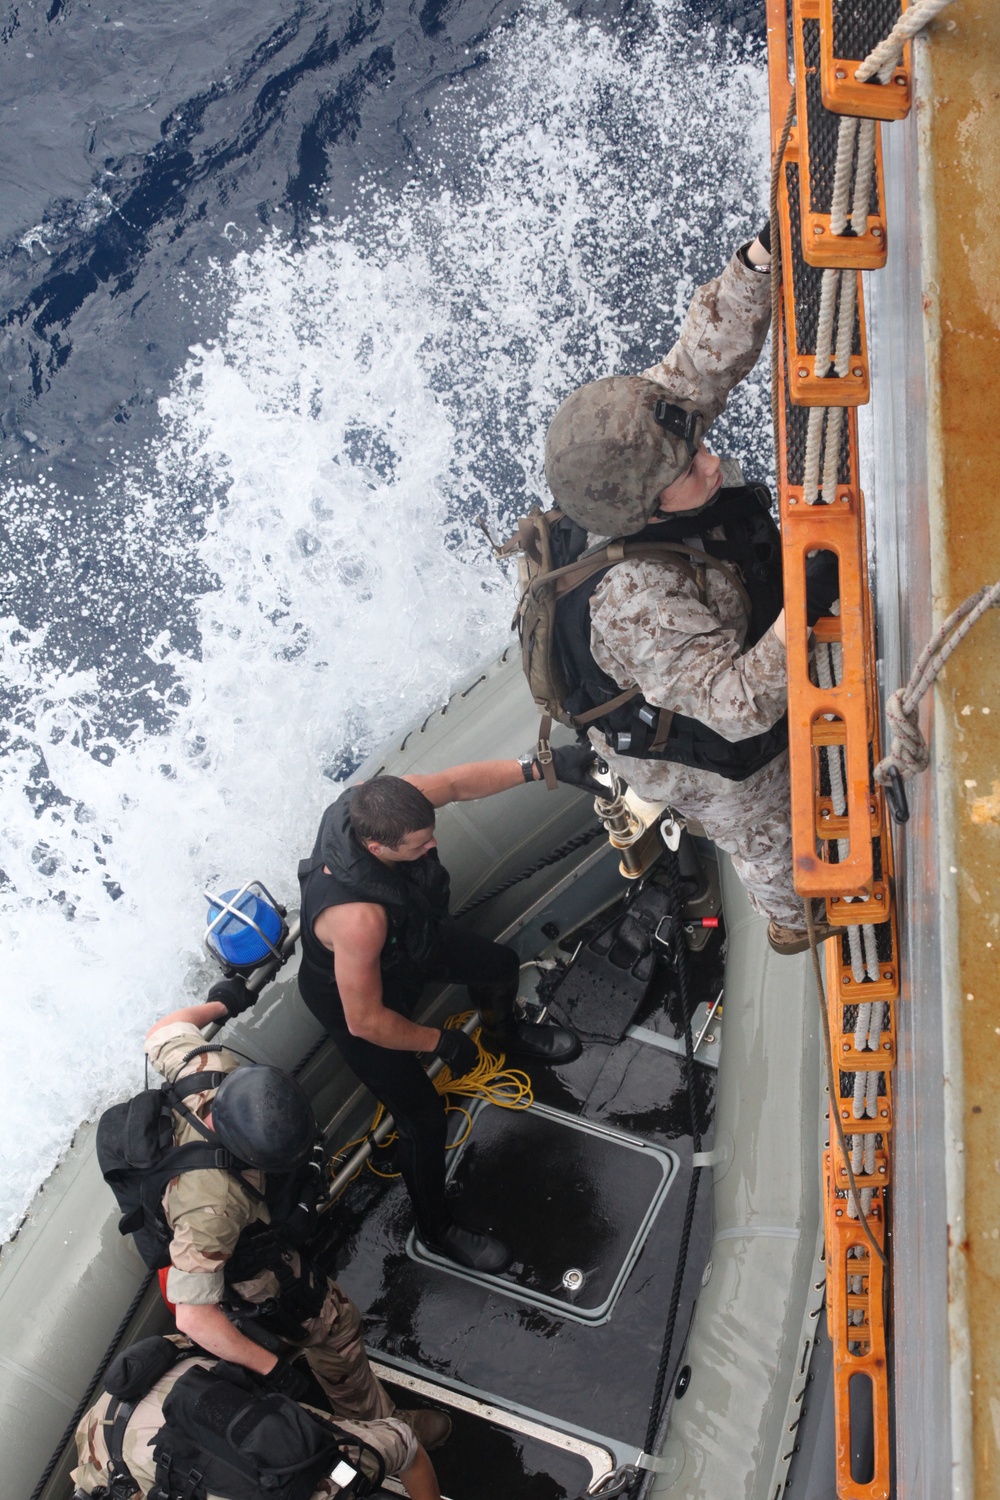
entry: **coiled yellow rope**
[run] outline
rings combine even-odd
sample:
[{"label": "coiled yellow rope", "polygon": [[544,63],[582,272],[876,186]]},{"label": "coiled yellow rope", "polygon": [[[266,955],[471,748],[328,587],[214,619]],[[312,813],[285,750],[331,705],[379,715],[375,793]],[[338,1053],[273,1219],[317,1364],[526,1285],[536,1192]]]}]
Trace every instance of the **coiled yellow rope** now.
[{"label": "coiled yellow rope", "polygon": [[[481,1026],[471,1034],[479,1053],[478,1065],[456,1081],[447,1066],[442,1067],[433,1080],[435,1089],[443,1096],[458,1096],[473,1099],[481,1099],[500,1108],[520,1110],[528,1108],[534,1102],[530,1078],[523,1070],[505,1067],[506,1058],[503,1052],[493,1054],[484,1047],[481,1040]],[[386,1112],[380,1102],[366,1134],[350,1142],[338,1151],[335,1159],[343,1160],[376,1130]],[[446,1105],[446,1113],[456,1112],[465,1115],[466,1125],[456,1139],[448,1144],[446,1150],[454,1150],[466,1141],[472,1128],[472,1118],[467,1108],[459,1105]],[[461,1029],[473,1015],[472,1011],[451,1015],[444,1024],[447,1029]],[[369,1156],[367,1167],[374,1175],[386,1179],[398,1177],[399,1173],[379,1170]],[[392,1131],[379,1145],[379,1149],[386,1147],[398,1138],[398,1132]]]}]

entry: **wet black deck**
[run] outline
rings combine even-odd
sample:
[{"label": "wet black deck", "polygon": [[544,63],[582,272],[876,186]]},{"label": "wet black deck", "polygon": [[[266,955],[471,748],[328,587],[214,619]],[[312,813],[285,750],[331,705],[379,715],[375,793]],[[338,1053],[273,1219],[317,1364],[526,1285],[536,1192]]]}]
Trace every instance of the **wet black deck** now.
[{"label": "wet black deck", "polygon": [[[556,1070],[534,1069],[532,1080],[536,1101],[668,1149],[677,1159],[677,1173],[606,1321],[590,1325],[411,1258],[405,1247],[413,1221],[402,1182],[380,1180],[367,1170],[346,1190],[327,1233],[324,1250],[328,1265],[365,1314],[368,1345],[377,1355],[459,1383],[491,1398],[641,1449],[660,1355],[690,1182],[692,1147],[688,1093],[683,1057],[628,1037],[616,1046],[592,1042],[572,1065]],[[551,1275],[564,1263],[585,1268],[602,1262],[594,1237],[604,1206],[619,1224],[619,1239],[634,1238],[637,1194],[651,1190],[651,1181],[623,1183],[623,1157],[614,1151],[578,1147],[597,1138],[512,1113],[504,1131],[485,1130],[451,1187],[459,1216],[517,1239],[539,1275]],[[711,1173],[702,1173],[672,1362],[676,1366],[710,1247]],[[676,1002],[666,970],[637,1018],[644,1027],[673,1036]],[[721,982],[719,943],[715,939],[705,953],[691,957],[696,999],[714,999]],[[715,1087],[714,1069],[695,1063],[703,1149],[710,1148]],[[579,1492],[552,1474],[553,1489],[539,1488],[539,1498]],[[485,1500],[486,1489],[462,1487],[456,1474],[450,1494]],[[511,1224],[530,1205],[531,1223],[516,1231]],[[537,1490],[522,1488],[525,1470],[510,1493],[535,1496]],[[451,1469],[452,1458],[441,1453],[440,1472]],[[568,1158],[572,1158],[572,1191],[566,1191]],[[551,1187],[551,1204],[545,1202],[546,1179]]]},{"label": "wet black deck", "polygon": [[[449,1408],[454,1427],[447,1443],[434,1453],[433,1460],[442,1493],[451,1500],[527,1500],[573,1500],[586,1491],[591,1479],[590,1464],[579,1455],[571,1454],[531,1436],[513,1433],[493,1422],[456,1408]],[[409,1392],[387,1380],[386,1386],[401,1408],[418,1404]]]},{"label": "wet black deck", "polygon": [[[499,1291],[589,1322],[608,1316],[650,1219],[665,1206],[677,1162],[674,1154],[537,1104],[523,1112],[484,1103],[474,1111],[471,1134],[456,1152],[449,1190],[465,1221],[474,1225],[487,1223],[512,1251],[512,1265],[503,1275],[477,1279]],[[450,1269],[446,1260],[428,1254],[413,1237],[407,1248],[418,1259]],[[499,1182],[510,1184],[512,1190],[497,1193]]]}]

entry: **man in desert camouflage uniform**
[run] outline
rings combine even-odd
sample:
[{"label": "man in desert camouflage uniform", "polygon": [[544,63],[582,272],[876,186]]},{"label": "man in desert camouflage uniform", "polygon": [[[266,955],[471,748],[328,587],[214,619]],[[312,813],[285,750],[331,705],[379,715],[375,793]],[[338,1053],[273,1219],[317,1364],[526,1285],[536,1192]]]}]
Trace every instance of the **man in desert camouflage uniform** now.
[{"label": "man in desert camouflage uniform", "polygon": [[[756,910],[770,918],[769,938],[776,951],[793,954],[807,947],[804,907],[794,891],[787,740],[783,727],[787,703],[784,610],[754,639],[748,641],[750,580],[711,565],[696,569],[679,561],[624,560],[602,575],[590,597],[589,650],[596,667],[623,690],[638,687],[646,704],[710,730],[733,748],[728,774],[671,760],[669,745],[642,757],[624,752],[636,736],[612,736],[592,727],[589,736],[601,755],[642,798],[669,802],[682,816],[696,819],[719,848],[729,854]],[[546,438],[546,476],[560,509],[588,532],[588,543],[613,535],[655,540],[656,524],[669,520],[686,544],[690,538],[677,523],[691,517],[691,543],[709,551],[728,534],[708,519],[744,481],[737,464],[710,454],[700,439],[724,408],[729,391],[755,366],[770,322],[770,243],[768,230],[736,252],[720,275],[696,291],[675,346],[640,377],[608,377],[578,389],[559,407]],[[823,940],[833,932],[820,921],[816,934]],[[746,753],[752,739],[760,752]]]},{"label": "man in desert camouflage uniform", "polygon": [[[188,1170],[170,1181],[162,1202],[171,1237],[165,1292],[181,1332],[211,1354],[244,1366],[267,1380],[272,1388],[297,1400],[307,1396],[311,1381],[296,1358],[301,1353],[336,1415],[371,1420],[392,1416],[395,1406],[371,1370],[364,1347],[361,1314],[339,1286],[313,1265],[283,1224],[272,1224],[264,1171]],[[242,980],[234,977],[214,984],[205,1003],[180,1009],[152,1026],[146,1038],[146,1051],[152,1065],[170,1084],[195,1073],[216,1073],[216,1085],[248,1065],[230,1052],[207,1047],[200,1028],[241,1012],[251,1001]],[[259,1109],[255,1122],[276,1136],[288,1128],[299,1086],[279,1070],[252,1066],[257,1076],[270,1075],[272,1116]],[[175,1145],[204,1139],[194,1120],[213,1130],[212,1112],[219,1089],[217,1085],[183,1098],[190,1119],[175,1111]],[[450,1433],[450,1420],[441,1412],[426,1410],[400,1413],[427,1448],[437,1446]],[[223,1306],[238,1307],[241,1301],[262,1314],[243,1325],[264,1330],[261,1343],[239,1331]],[[302,1105],[315,1134],[311,1111],[302,1095]],[[235,1146],[220,1134],[222,1145]]]},{"label": "man in desert camouflage uniform", "polygon": [[[356,1437],[377,1452],[390,1476],[398,1475],[411,1500],[440,1500],[440,1492],[431,1462],[405,1421],[398,1417],[382,1417],[367,1422],[338,1416],[337,1425],[342,1434]],[[144,1500],[156,1481],[153,1443],[164,1422],[163,1406],[171,1390],[186,1373],[195,1368],[212,1369],[217,1361],[194,1354],[181,1360],[157,1380],[134,1407],[121,1440],[121,1459],[138,1487],[140,1500]],[[99,1496],[107,1493],[111,1482],[108,1419],[115,1399],[104,1393],[81,1419],[76,1434],[78,1466],[71,1475],[78,1496]],[[359,1444],[358,1450],[345,1446],[348,1459],[370,1477],[376,1477],[371,1458]],[[334,1500],[342,1488],[331,1476],[319,1482],[310,1500]]]}]

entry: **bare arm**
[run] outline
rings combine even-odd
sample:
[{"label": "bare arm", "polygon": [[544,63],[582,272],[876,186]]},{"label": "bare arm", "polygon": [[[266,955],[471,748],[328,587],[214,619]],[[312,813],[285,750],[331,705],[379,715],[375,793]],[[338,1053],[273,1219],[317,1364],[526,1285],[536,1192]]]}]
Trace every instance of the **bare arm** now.
[{"label": "bare arm", "polygon": [[380,956],[389,929],[383,907],[370,903],[351,903],[325,909],[315,921],[313,929],[315,936],[333,955],[333,968],[348,1027],[351,1034],[392,1050],[433,1051],[442,1036],[438,1028],[419,1025],[383,1005]]},{"label": "bare arm", "polygon": [[147,1038],[162,1026],[173,1023],[189,1024],[200,1029],[211,1023],[229,1019],[229,1013],[224,1003],[220,1001],[209,1001],[180,1009],[157,1020],[147,1033]]},{"label": "bare arm", "polygon": [[452,802],[478,799],[523,785],[523,776],[520,764],[515,759],[460,764],[436,773],[409,775],[403,778],[421,790],[435,808]]},{"label": "bare arm", "polygon": [[402,1471],[399,1476],[410,1500],[441,1500],[441,1493],[432,1463],[423,1447],[418,1445],[416,1456],[408,1468]]},{"label": "bare arm", "polygon": [[268,1374],[278,1362],[277,1356],[246,1337],[232,1324],[217,1304],[177,1304],[175,1317],[178,1330],[186,1335],[207,1352],[221,1358],[237,1363],[262,1375]]}]

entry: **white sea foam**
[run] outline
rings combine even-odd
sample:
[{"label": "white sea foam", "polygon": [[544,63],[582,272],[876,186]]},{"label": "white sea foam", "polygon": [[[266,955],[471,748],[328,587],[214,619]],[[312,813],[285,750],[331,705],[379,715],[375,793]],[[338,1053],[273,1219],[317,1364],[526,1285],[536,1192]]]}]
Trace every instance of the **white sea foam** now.
[{"label": "white sea foam", "polygon": [[[334,771],[446,696],[450,683],[503,643],[511,596],[470,522],[482,510],[499,529],[541,492],[541,442],[547,415],[578,380],[643,364],[672,337],[691,288],[752,230],[764,203],[766,135],[764,67],[734,44],[691,56],[688,14],[665,7],[644,47],[628,58],[614,37],[554,10],[523,18],[492,45],[491,63],[445,89],[415,141],[413,180],[400,192],[374,176],[359,185],[351,217],[318,226],[303,249],[273,237],[190,291],[219,335],[193,351],[162,403],[162,433],[151,452],[118,452],[101,503],[119,519],[128,593],[160,556],[218,582],[177,605],[185,627],[146,642],[152,682],[110,683],[55,654],[44,631],[4,620],[0,636],[10,713],[1,768],[5,1049],[0,1076],[0,1233],[8,1234],[82,1120],[135,1083],[145,1026],[204,985],[200,893],[207,881],[257,874],[291,900],[296,858],[307,849]],[[755,472],[767,473],[767,396],[758,380],[738,395],[722,437],[746,460],[758,430],[765,434]],[[71,498],[41,487],[11,496],[12,512],[39,528]],[[121,728],[128,697],[158,704],[167,726]]]}]

